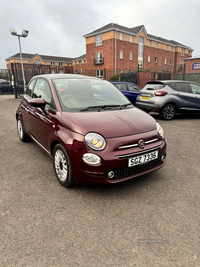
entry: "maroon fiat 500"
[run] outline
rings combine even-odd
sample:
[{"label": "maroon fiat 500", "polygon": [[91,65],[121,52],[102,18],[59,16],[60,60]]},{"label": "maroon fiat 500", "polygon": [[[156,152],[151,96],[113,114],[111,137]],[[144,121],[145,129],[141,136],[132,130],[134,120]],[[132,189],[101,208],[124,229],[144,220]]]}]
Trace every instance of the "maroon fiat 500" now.
[{"label": "maroon fiat 500", "polygon": [[51,74],[49,75],[41,75],[33,77],[26,89],[26,91],[16,112],[17,128],[20,140],[24,141],[28,138],[32,139],[52,157],[56,176],[60,184],[66,187],[72,186],[73,184],[94,183],[115,183],[120,182],[157,170],[165,165],[166,151],[166,143],[162,127],[148,114],[133,106],[125,96],[114,86],[108,82],[97,78],[79,75],[63,74]]}]

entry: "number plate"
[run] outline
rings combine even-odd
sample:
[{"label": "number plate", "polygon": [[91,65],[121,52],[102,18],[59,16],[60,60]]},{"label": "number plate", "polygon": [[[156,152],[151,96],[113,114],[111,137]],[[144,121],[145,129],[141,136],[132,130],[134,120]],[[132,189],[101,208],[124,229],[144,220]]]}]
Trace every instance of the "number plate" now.
[{"label": "number plate", "polygon": [[143,100],[147,100],[147,101],[151,98],[148,96],[141,96],[140,99]]},{"label": "number plate", "polygon": [[131,158],[128,161],[128,167],[132,167],[140,164],[143,164],[156,159],[157,157],[158,159],[158,151],[153,151],[155,152],[152,152],[142,155]]}]

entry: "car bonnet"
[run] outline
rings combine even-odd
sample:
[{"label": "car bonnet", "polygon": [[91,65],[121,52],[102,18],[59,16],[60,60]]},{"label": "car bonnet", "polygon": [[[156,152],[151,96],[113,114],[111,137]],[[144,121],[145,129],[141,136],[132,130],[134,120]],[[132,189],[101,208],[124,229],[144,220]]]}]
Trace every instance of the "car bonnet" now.
[{"label": "car bonnet", "polygon": [[130,108],[132,109],[116,110],[111,111],[91,112],[83,112],[75,113],[63,112],[62,119],[64,126],[80,134],[84,135],[90,132],[94,132],[98,133],[102,135],[106,138],[110,138],[126,136],[136,134],[142,133],[154,130],[156,129],[156,125],[155,120],[151,116],[144,112],[136,108]]}]

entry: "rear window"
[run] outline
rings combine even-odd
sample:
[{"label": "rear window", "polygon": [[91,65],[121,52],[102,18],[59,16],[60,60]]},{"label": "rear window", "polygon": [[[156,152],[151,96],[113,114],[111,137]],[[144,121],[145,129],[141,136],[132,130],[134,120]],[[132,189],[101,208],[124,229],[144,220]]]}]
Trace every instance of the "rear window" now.
[{"label": "rear window", "polygon": [[162,89],[165,85],[166,84],[160,83],[147,83],[143,89],[150,90],[157,90]]}]

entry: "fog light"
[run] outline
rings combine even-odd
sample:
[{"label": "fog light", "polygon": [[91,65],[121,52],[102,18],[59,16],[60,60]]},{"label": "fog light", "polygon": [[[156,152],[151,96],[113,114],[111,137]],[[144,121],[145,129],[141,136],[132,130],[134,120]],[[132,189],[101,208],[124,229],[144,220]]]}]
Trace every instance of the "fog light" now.
[{"label": "fog light", "polygon": [[161,157],[161,161],[164,161],[165,159],[165,155],[162,155]]},{"label": "fog light", "polygon": [[99,163],[101,162],[101,158],[98,156],[94,154],[90,153],[85,153],[82,158],[84,162],[90,165],[100,164]]},{"label": "fog light", "polygon": [[114,172],[112,171],[110,171],[107,176],[108,176],[109,180],[110,179],[114,178]]}]

